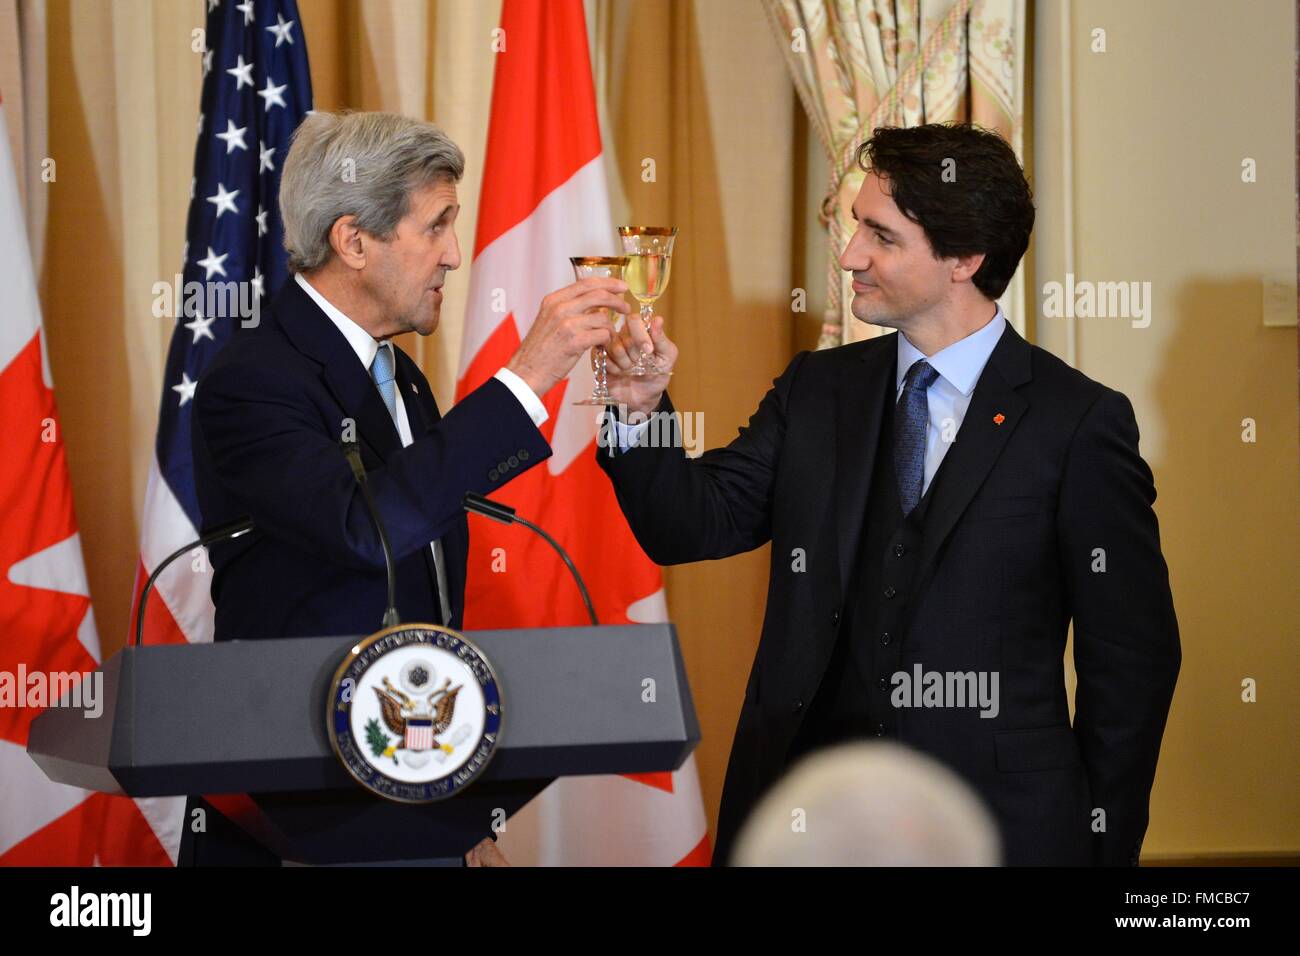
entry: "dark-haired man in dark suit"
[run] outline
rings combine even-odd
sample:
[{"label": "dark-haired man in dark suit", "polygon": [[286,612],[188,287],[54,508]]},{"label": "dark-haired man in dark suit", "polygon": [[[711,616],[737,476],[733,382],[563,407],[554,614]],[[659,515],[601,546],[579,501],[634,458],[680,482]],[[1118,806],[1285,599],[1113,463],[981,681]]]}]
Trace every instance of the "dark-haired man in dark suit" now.
[{"label": "dark-haired man in dark suit", "polygon": [[[734,441],[691,461],[670,421],[671,448],[648,440],[650,425],[610,424],[615,454],[597,453],[641,546],[661,565],[717,559],[772,543],[767,610],[731,753],[720,814],[715,861],[725,863],[737,829],[759,796],[803,753],[847,738],[894,738],[939,758],[970,780],[995,812],[1008,864],[1136,864],[1148,819],[1149,794],[1180,660],[1178,631],[1158,533],[1151,473],[1138,451],[1138,430],[1129,400],[1023,340],[996,304],[1026,250],[1035,217],[1031,192],[1012,150],[997,134],[960,124],[878,129],[858,153],[866,177],[852,210],[858,226],[839,261],[853,275],[854,317],[899,331],[847,346],[796,355]],[[672,414],[664,377],[617,376],[614,388],[629,412]],[[630,351],[652,349],[667,370],[678,355],[656,317],[648,340],[636,322],[610,346],[617,367],[631,367]],[[1066,696],[1063,654],[1072,620],[1077,686],[1073,726]]]}]

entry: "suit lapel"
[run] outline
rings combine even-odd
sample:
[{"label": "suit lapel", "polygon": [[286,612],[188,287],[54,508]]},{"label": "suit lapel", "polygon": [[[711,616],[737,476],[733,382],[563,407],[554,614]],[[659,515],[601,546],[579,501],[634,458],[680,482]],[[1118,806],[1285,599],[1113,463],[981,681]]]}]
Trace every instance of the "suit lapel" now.
[{"label": "suit lapel", "polygon": [[399,393],[406,408],[413,438],[420,437],[436,424],[442,418],[427,381],[414,361],[399,349],[395,349],[396,361],[396,380]]},{"label": "suit lapel", "polygon": [[[282,329],[298,349],[321,364],[323,382],[344,411],[344,418],[352,418],[356,423],[357,440],[368,447],[380,460],[385,460],[402,446],[395,424],[373,380],[344,336],[291,276],[284,284],[275,302],[275,312]],[[342,439],[345,422],[339,421],[338,428]]]},{"label": "suit lapel", "polygon": [[833,402],[836,416],[835,443],[834,519],[836,524],[841,593],[847,588],[863,524],[885,403],[893,388],[896,345],[892,334],[873,340],[855,357],[842,366],[835,386]]},{"label": "suit lapel", "polygon": [[936,555],[984,481],[1028,409],[1028,401],[1015,389],[1031,379],[1030,347],[1008,323],[978,381],[969,406],[952,446],[946,454],[942,466],[942,480],[935,482],[933,499],[928,503],[920,564],[917,573],[918,584],[923,588]]},{"label": "suit lapel", "polygon": [[[441,415],[427,380],[415,362],[400,349],[395,349],[396,363],[395,376],[398,390],[404,404],[413,440],[422,437],[440,421]],[[442,623],[450,627],[453,621],[463,616],[463,599],[465,584],[464,566],[468,548],[468,525],[464,515],[440,537],[447,585],[450,619]],[[436,568],[429,549],[422,549],[435,594],[438,586]]]},{"label": "suit lapel", "polygon": [[[323,382],[344,411],[344,416],[355,419],[358,441],[365,445],[383,462],[402,448],[398,429],[370,375],[346,339],[293,278],[288,279],[277,295],[273,312],[283,331],[299,350],[320,364]],[[427,382],[413,361],[400,350],[394,347],[396,386],[404,404],[413,438],[424,436],[441,417]],[[448,598],[453,619],[460,615],[464,583],[463,556],[467,550],[466,522],[464,517],[442,538],[447,567]],[[420,549],[436,596],[438,576],[428,547]]]}]

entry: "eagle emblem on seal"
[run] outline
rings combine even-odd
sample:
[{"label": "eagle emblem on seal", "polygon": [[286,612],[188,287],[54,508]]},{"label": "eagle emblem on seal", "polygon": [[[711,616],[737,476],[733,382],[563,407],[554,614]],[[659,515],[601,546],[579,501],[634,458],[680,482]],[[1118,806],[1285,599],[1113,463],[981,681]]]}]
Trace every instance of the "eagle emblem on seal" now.
[{"label": "eagle emblem on seal", "polygon": [[434,750],[451,753],[454,748],[450,743],[437,743],[437,736],[446,732],[452,723],[458,694],[462,685],[451,686],[451,678],[446,678],[441,687],[424,696],[412,696],[393,686],[388,677],[383,677],[381,686],[373,687],[379,700],[383,722],[391,732],[397,736],[397,742],[390,742],[373,720],[367,729],[372,751],[376,757],[390,757],[397,763],[397,750],[407,750],[413,753]]}]

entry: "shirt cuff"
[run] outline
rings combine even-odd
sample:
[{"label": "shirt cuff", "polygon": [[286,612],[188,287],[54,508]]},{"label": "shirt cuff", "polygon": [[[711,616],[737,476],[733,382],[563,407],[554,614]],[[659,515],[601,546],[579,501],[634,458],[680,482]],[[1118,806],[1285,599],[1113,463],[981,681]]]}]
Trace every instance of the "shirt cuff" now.
[{"label": "shirt cuff", "polygon": [[644,444],[644,437],[649,430],[651,421],[647,420],[634,425],[615,420],[613,425],[620,452],[625,453],[631,448]]},{"label": "shirt cuff", "polygon": [[532,420],[535,426],[539,427],[548,420],[549,416],[547,410],[528,384],[521,379],[518,375],[507,368],[503,366],[493,377],[505,384],[521,404]]}]

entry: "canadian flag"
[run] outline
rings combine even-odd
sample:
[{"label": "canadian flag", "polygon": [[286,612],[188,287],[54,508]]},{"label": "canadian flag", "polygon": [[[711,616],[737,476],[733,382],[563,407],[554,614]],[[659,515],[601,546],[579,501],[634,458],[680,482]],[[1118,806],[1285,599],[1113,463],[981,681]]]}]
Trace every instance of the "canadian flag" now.
[{"label": "canadian flag", "polygon": [[[484,382],[509,360],[527,332],[545,295],[574,281],[570,256],[615,254],[582,0],[504,0],[457,393],[458,399]],[[594,457],[598,408],[571,404],[592,391],[592,373],[586,361],[542,399],[550,417],[541,429],[554,451],[549,461],[513,480],[496,496],[548,530],[571,555],[588,584],[601,623],[665,621],[666,607],[660,571],[640,550]],[[693,756],[677,772],[560,779],[510,819],[498,842],[511,863],[527,865],[708,865],[711,850]],[[585,624],[588,619],[574,583],[553,550],[522,528],[474,520],[471,532],[465,625],[477,629]]]},{"label": "canadian flag", "polygon": [[147,819],[156,804],[91,792],[50,782],[25,751],[30,723],[48,703],[39,691],[55,675],[85,675],[98,667],[100,651],[72,501],[72,491],[43,339],[40,309],[2,106],[0,101],[0,432],[6,439],[6,454],[0,457],[0,511],[5,527],[0,539],[0,865],[165,865],[171,861]]}]

